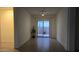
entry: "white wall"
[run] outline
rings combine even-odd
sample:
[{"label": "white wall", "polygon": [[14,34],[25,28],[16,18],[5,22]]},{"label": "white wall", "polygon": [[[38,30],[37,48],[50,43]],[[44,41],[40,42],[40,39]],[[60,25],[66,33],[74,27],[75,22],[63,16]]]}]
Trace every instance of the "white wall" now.
[{"label": "white wall", "polygon": [[67,49],[67,26],[68,14],[68,8],[62,8],[59,12],[57,16],[57,39],[65,49],[66,51]]},{"label": "white wall", "polygon": [[15,16],[14,20],[15,26],[14,24],[15,28],[15,48],[17,48],[24,44],[24,43],[30,39],[31,33],[31,15],[23,8],[14,8],[14,14],[15,12],[14,16]]}]

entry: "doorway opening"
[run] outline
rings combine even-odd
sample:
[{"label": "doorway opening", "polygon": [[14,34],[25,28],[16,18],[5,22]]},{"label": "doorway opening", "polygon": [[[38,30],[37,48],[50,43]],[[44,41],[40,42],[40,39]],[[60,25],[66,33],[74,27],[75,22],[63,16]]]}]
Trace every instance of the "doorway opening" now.
[{"label": "doorway opening", "polygon": [[38,32],[37,36],[40,37],[49,37],[49,21],[47,20],[38,20],[38,26],[37,24],[38,28]]}]

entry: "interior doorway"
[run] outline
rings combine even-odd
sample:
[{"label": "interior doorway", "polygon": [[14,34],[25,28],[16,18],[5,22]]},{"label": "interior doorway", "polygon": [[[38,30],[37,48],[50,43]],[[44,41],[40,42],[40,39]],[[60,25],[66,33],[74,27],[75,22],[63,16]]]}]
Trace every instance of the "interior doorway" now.
[{"label": "interior doorway", "polygon": [[38,20],[38,26],[37,24],[38,29],[37,33],[38,32],[37,36],[42,37],[49,37],[49,20]]}]

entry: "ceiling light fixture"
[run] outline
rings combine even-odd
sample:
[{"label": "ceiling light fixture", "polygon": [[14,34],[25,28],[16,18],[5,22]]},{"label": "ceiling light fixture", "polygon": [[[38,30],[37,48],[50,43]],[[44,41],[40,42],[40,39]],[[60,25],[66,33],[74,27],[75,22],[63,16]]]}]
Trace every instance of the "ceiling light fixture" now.
[{"label": "ceiling light fixture", "polygon": [[44,9],[39,12],[41,12],[41,16],[46,16],[44,15],[48,14]]},{"label": "ceiling light fixture", "polygon": [[44,16],[44,14],[40,14],[43,16]]}]

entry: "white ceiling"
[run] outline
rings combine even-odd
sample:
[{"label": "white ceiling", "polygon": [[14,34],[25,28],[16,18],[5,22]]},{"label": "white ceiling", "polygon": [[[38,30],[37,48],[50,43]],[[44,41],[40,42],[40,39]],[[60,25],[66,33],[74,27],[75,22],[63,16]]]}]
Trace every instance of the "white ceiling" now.
[{"label": "white ceiling", "polygon": [[62,7],[26,7],[25,9],[32,15],[41,15],[41,10],[45,9],[44,10],[49,14],[46,15],[56,15],[61,8]]}]

